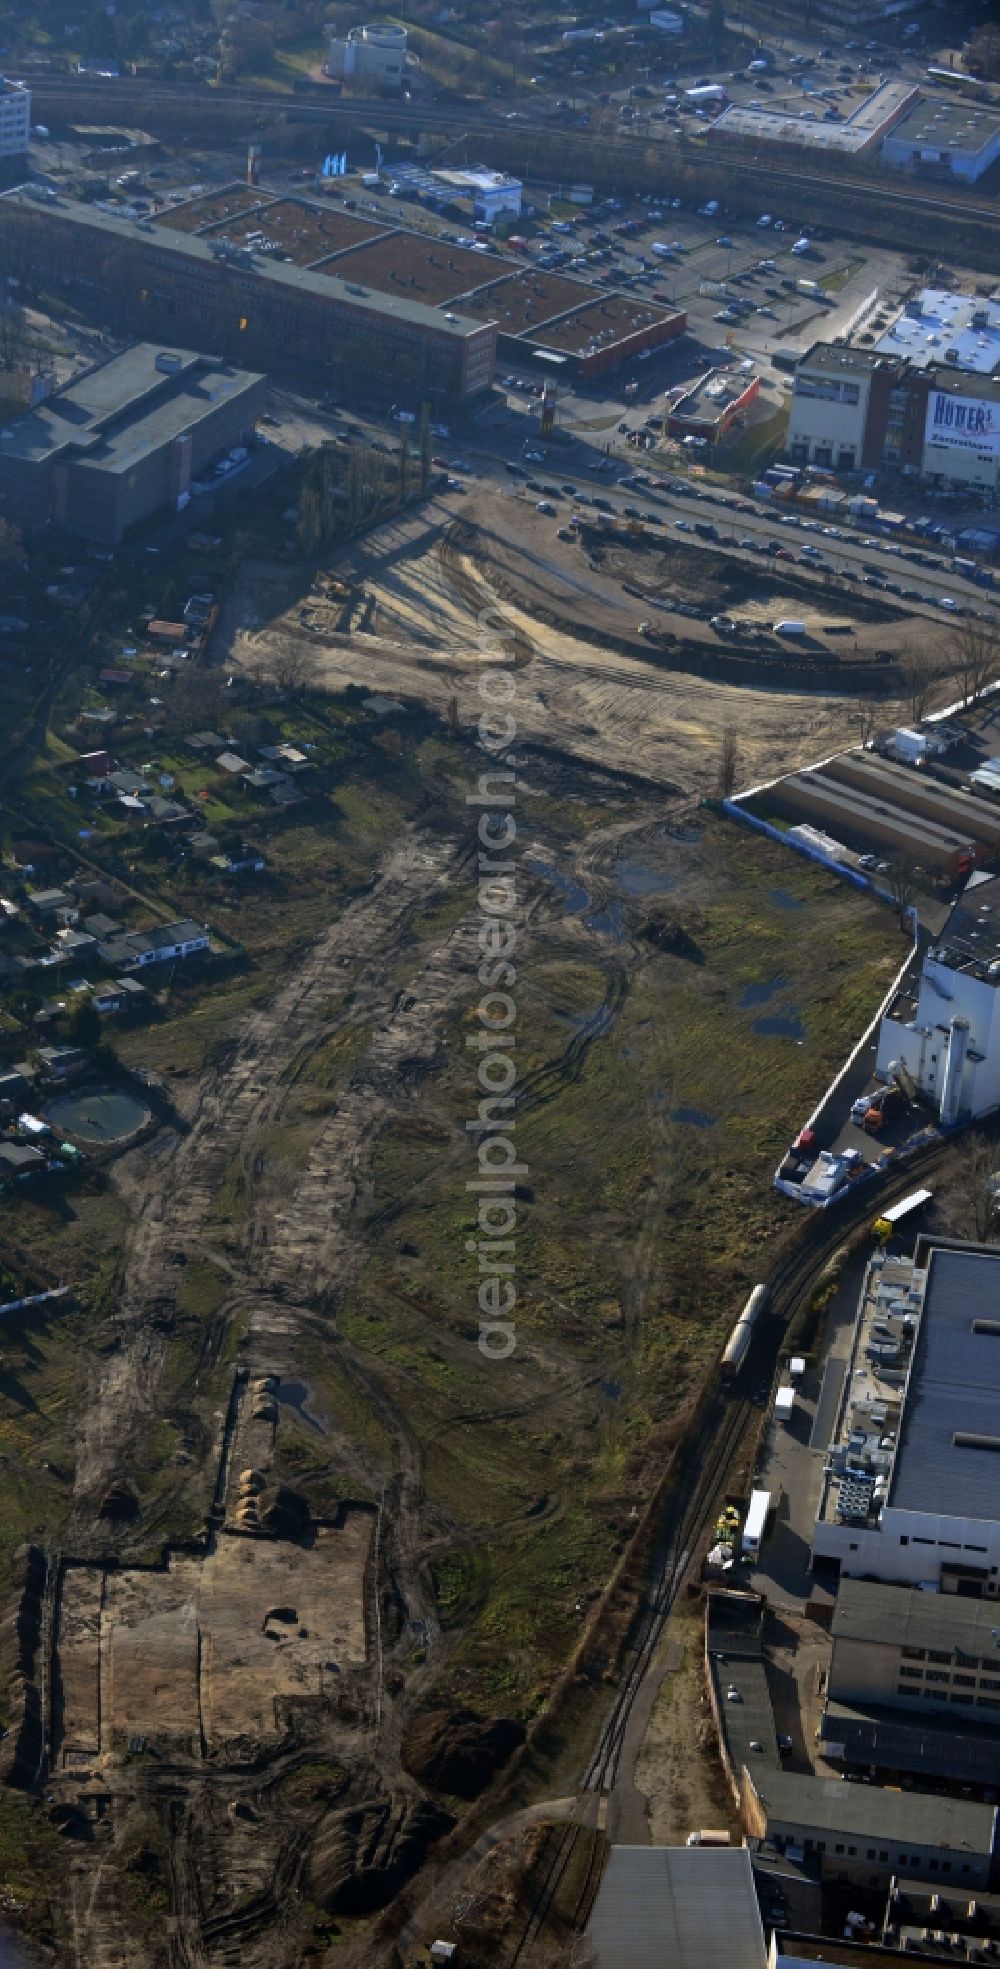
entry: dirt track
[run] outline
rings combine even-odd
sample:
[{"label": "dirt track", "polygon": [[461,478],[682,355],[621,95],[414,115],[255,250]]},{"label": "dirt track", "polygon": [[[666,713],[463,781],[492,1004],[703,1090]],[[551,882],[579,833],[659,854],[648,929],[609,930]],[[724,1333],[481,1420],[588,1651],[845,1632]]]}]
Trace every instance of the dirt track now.
[{"label": "dirt track", "polygon": [[510,495],[481,492],[466,502],[462,517],[480,523],[475,555],[455,550],[445,535],[440,510],[385,527],[335,563],[336,573],[356,575],[376,605],[371,631],[346,636],[332,631],[333,611],[312,605],[313,631],[302,629],[295,612],[277,609],[278,594],[246,570],[243,593],[227,623],[227,653],[250,670],[269,662],[276,642],[306,642],[315,659],[319,679],[336,690],[353,681],[384,693],[422,698],[442,709],[457,695],[460,716],[479,712],[472,688],[476,667],[476,616],[504,593],[503,612],[532,655],[518,675],[517,715],[519,738],[595,765],[633,773],[662,786],[704,793],[714,781],[719,740],[727,722],[738,725],[743,777],[754,780],[843,745],[858,735],[855,699],[763,688],[745,689],[672,671],[547,625],[536,610],[553,610],[609,637],[633,630],[643,605],[624,595],[618,581],[590,572],[575,547],[550,556],[549,525],[540,544],[537,515]]}]

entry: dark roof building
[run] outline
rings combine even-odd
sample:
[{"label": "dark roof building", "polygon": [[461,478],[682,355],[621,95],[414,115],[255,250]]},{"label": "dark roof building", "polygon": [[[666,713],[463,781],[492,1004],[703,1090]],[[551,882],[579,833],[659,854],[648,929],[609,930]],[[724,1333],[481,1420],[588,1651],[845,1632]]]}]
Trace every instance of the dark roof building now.
[{"label": "dark roof building", "polygon": [[251,429],[265,402],[264,376],[193,352],[140,343],[80,377],[7,424],[0,438],[0,507],[33,531],[51,523],[107,545],[117,545],[127,527],[182,501],[200,467]]}]

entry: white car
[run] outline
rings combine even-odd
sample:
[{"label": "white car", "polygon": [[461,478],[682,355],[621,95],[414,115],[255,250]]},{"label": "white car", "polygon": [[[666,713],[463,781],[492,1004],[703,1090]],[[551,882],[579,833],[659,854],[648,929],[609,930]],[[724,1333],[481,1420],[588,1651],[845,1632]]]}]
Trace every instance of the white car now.
[{"label": "white car", "polygon": [[759,228],[769,228],[772,223],[772,219],[771,215],[765,213],[760,216],[756,223]]},{"label": "white car", "polygon": [[955,601],[952,597],[946,595],[937,597],[937,605],[946,610],[952,612],[958,612],[960,608],[960,604]]}]

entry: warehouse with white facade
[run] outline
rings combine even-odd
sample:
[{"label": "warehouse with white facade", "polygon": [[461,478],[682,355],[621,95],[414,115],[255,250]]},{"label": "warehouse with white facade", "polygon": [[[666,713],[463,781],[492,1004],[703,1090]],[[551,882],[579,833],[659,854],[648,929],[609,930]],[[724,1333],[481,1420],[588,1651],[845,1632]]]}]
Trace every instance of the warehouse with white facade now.
[{"label": "warehouse with white facade", "polygon": [[866,1271],[849,1358],[843,1376],[813,1535],[813,1560],[838,1562],[841,1575],[928,1588],[933,1591],[994,1599],[1000,1594],[1000,1248],[921,1236],[912,1260],[877,1253]]},{"label": "warehouse with white facade", "polygon": [[881,1023],[877,1045],[876,1071],[885,1079],[902,1078],[933,1107],[944,1126],[985,1115],[1000,1106],[1000,915],[1000,878],[991,877],[971,884],[949,918],[941,939],[927,950],[916,985],[906,983]]}]

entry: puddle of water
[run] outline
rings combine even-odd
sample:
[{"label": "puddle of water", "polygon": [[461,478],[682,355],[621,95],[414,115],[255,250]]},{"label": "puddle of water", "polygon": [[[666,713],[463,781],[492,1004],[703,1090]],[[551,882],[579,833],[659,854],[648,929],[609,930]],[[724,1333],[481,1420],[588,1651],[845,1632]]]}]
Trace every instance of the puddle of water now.
[{"label": "puddle of water", "polygon": [[805,907],[802,899],[795,896],[785,889],[780,887],[771,887],[768,892],[770,898],[780,909],[792,911]]},{"label": "puddle of water", "polygon": [[623,943],[625,934],[624,915],[621,903],[612,903],[606,910],[595,913],[587,918],[587,927],[591,930],[607,936],[615,944]]},{"label": "puddle of water", "polygon": [[623,1060],[630,1061],[634,1056],[634,1050],[630,1045],[624,1044],[620,1048],[620,1055]]},{"label": "puddle of water", "polygon": [[779,976],[770,980],[751,983],[745,986],[740,996],[739,1003],[741,1009],[751,1009],[768,1003],[776,994],[786,986],[788,981]]},{"label": "puddle of water", "polygon": [[715,1127],[718,1118],[695,1108],[681,1106],[671,1111],[670,1119],[676,1123],[701,1128]]},{"label": "puddle of water", "polygon": [[665,892],[675,885],[673,878],[648,868],[641,864],[623,858],[615,862],[612,869],[612,874],[618,888],[626,896],[639,898]]},{"label": "puddle of water", "polygon": [[314,1416],[310,1413],[306,1405],[309,1400],[311,1391],[306,1384],[299,1381],[280,1380],[276,1392],[278,1402],[295,1410],[304,1422],[319,1433],[326,1434],[325,1426]]},{"label": "puddle of water", "polygon": [[564,913],[568,915],[578,914],[587,908],[589,901],[588,892],[572,878],[564,875],[553,865],[534,855],[526,857],[530,866],[553,885],[564,899]]},{"label": "puddle of water", "polygon": [[622,1391],[622,1385],[616,1381],[610,1380],[602,1380],[600,1384],[601,1391],[611,1400],[616,1401],[620,1398]]},{"label": "puddle of water", "polygon": [[780,1036],[802,1041],[806,1035],[800,1020],[793,1011],[787,1014],[775,1014],[753,1021],[753,1031],[761,1036]]}]

